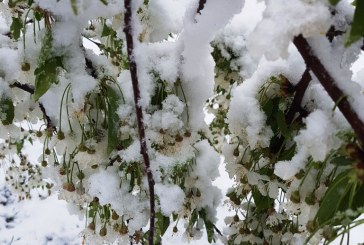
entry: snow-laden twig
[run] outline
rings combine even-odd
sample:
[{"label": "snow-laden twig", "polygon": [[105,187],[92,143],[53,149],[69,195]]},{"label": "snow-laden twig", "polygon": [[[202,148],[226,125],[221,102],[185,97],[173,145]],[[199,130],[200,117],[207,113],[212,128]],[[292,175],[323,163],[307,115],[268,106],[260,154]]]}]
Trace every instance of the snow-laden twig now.
[{"label": "snow-laden twig", "polygon": [[337,105],[340,110],[348,121],[351,126],[356,134],[362,145],[364,142],[364,123],[360,119],[357,113],[350,104],[342,90],[337,86],[333,77],[329,73],[325,67],[315,55],[311,47],[305,38],[301,35],[294,37],[293,42],[303,58],[308,68],[310,68],[330,96]]},{"label": "snow-laden twig", "polygon": [[[56,129],[53,124],[50,118],[47,114],[45,109],[42,103],[39,103],[39,107],[43,114],[47,124],[47,130],[51,133],[52,133],[56,131]],[[14,83],[9,86],[11,87],[15,87],[20,89],[33,95],[34,93],[34,88],[32,85],[19,83],[20,82],[14,82]]]},{"label": "snow-laden twig", "polygon": [[201,14],[201,12],[203,9],[206,2],[206,0],[199,0],[199,3],[197,11],[198,14]]},{"label": "snow-laden twig", "polygon": [[125,25],[124,30],[126,38],[127,50],[129,63],[129,67],[131,76],[132,84],[134,95],[134,100],[136,109],[136,113],[137,119],[141,153],[143,157],[147,175],[149,189],[150,211],[150,226],[148,239],[149,245],[153,244],[154,233],[155,227],[155,198],[154,187],[155,183],[154,181],[152,172],[150,168],[150,161],[146,142],[145,129],[143,118],[143,112],[141,104],[139,102],[141,98],[139,85],[137,73],[137,65],[134,59],[133,54],[134,42],[133,44],[132,25],[132,11],[131,0],[124,0],[125,9],[125,13],[124,20]]}]

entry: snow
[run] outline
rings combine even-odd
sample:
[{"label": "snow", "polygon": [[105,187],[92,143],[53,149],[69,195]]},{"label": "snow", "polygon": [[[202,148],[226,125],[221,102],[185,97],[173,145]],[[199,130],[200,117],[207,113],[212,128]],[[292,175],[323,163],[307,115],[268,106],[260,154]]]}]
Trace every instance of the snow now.
[{"label": "snow", "polygon": [[304,37],[308,37],[320,34],[326,33],[330,25],[330,13],[326,5],[325,1],[317,0],[309,1],[293,0],[289,1],[279,0],[266,0],[266,8],[263,14],[263,19],[258,24],[248,39],[248,50],[257,57],[261,57],[263,54],[269,60],[275,60],[281,57],[286,58],[288,54],[288,47],[293,37],[301,33]]},{"label": "snow", "polygon": [[[208,0],[200,14],[196,14],[198,1],[166,0],[152,0],[146,8],[141,0],[133,2],[133,31],[135,47],[133,57],[137,64],[141,93],[140,105],[143,109],[148,148],[155,185],[157,210],[167,216],[178,212],[180,222],[171,224],[164,239],[165,244],[183,244],[193,239],[203,239],[191,244],[206,244],[206,233],[201,231],[203,224],[201,217],[195,226],[185,232],[192,211],[206,211],[207,216],[226,235],[237,235],[234,242],[249,241],[264,242],[260,236],[238,234],[242,222],[234,222],[235,213],[248,215],[250,204],[244,199],[241,205],[233,204],[222,196],[228,187],[240,194],[256,186],[262,195],[277,199],[284,189],[288,198],[297,189],[302,200],[312,191],[320,201],[328,187],[316,181],[317,170],[305,169],[310,160],[323,162],[331,152],[336,150],[344,143],[335,135],[351,128],[330,98],[314,76],[300,105],[311,112],[304,120],[305,127],[299,130],[294,138],[297,150],[291,160],[275,162],[262,156],[253,167],[244,166],[255,150],[268,149],[273,133],[268,126],[258,98],[259,89],[273,76],[285,75],[295,86],[301,78],[305,65],[301,57],[291,43],[294,36],[301,33],[308,38],[316,54],[335,78],[338,86],[349,95],[348,99],[362,118],[361,110],[364,106],[362,64],[355,67],[355,76],[349,69],[360,54],[360,42],[348,48],[342,48],[343,37],[336,37],[331,44],[323,35],[331,24],[344,31],[351,19],[353,8],[343,1],[339,3],[337,16],[332,16],[326,0],[268,0],[259,2],[239,0]],[[100,36],[104,21],[95,21],[100,17],[109,18],[104,22],[115,29],[116,36],[123,39],[123,6],[119,0],[110,0],[106,5],[100,1],[76,0],[77,16],[73,13],[71,1],[36,0],[34,4],[53,14],[56,21],[52,24],[52,55],[62,55],[64,68],[60,69],[59,80],[40,99],[55,126],[66,132],[64,140],[42,136],[38,139],[59,153],[61,160],[74,160],[86,176],[84,182],[74,180],[77,191],[72,193],[62,189],[43,201],[36,198],[30,201],[0,205],[0,243],[27,244],[79,244],[83,242],[94,244],[113,242],[120,238],[120,244],[128,243],[128,236],[121,237],[110,229],[106,240],[87,229],[83,231],[84,240],[78,235],[86,223],[68,214],[73,212],[83,216],[84,209],[96,195],[101,205],[108,205],[128,221],[129,235],[148,226],[149,212],[148,184],[141,155],[136,124],[130,73],[112,64],[112,59],[94,49],[89,50],[79,46],[88,42],[82,35],[92,38]],[[36,65],[41,47],[42,30],[34,36],[30,24],[25,36],[27,41],[25,51],[21,40],[18,44],[2,34],[0,38],[0,95],[14,98],[16,125],[0,126],[1,146],[5,146],[2,139],[29,136],[18,128],[24,123],[31,127],[41,123],[37,120],[43,116],[38,107],[23,91],[9,88],[7,84],[17,81],[33,84]],[[224,104],[231,135],[227,136],[221,153],[217,153],[202,134],[208,136],[204,110],[207,100],[216,95],[214,85],[232,81],[215,81],[215,63],[211,54],[215,44],[226,58],[236,57],[229,66],[238,72],[239,81],[230,86],[232,99]],[[93,112],[98,111],[106,119],[107,109],[93,108],[89,95],[98,93],[103,76],[111,76],[121,88],[125,101],[118,100],[119,140],[133,139],[130,146],[114,151],[110,157],[106,153],[108,142],[105,128],[92,129]],[[287,215],[274,211],[264,222],[274,225],[300,211],[296,218],[303,235],[287,233],[281,237],[298,245],[306,240],[305,224],[315,216],[319,203],[311,206],[302,202],[297,204],[278,205]],[[49,177],[58,189],[69,180],[68,176],[61,176],[52,156],[46,156],[37,142],[30,157],[34,163],[46,159],[49,166],[42,168],[44,177]],[[9,30],[11,16],[6,2],[1,4],[0,30],[3,34]],[[183,188],[174,184],[171,176],[175,167],[187,167]],[[151,99],[160,85],[165,86],[166,98],[158,105],[150,105]],[[91,62],[96,72],[95,78],[87,73],[85,57]],[[275,175],[269,176],[257,172],[273,164]],[[131,180],[134,167],[142,176],[138,184],[132,184]],[[279,236],[266,228],[263,235],[279,242]],[[321,175],[324,180],[333,170],[334,166],[328,164]],[[301,170],[306,170],[305,183],[294,176]],[[80,151],[80,143],[96,151],[91,154]],[[30,63],[30,71],[20,71],[23,60]],[[1,149],[1,154],[15,154],[17,148]],[[4,177],[0,174],[0,203],[8,197],[1,196]],[[60,100],[70,83],[70,99]],[[110,36],[96,41],[108,46]],[[83,29],[94,21],[94,31]],[[67,211],[64,202],[57,200],[57,196],[69,202]],[[122,161],[109,162],[117,154]],[[225,236],[215,244],[228,243]],[[267,91],[267,95],[278,93],[274,88]],[[256,228],[259,221],[252,221],[249,225]],[[322,237],[318,233],[313,239],[318,242]],[[176,234],[172,229],[174,225],[179,228]],[[233,153],[236,148],[239,152],[239,158]],[[68,155],[73,149],[75,156]],[[68,118],[74,128],[69,127]],[[129,171],[120,170],[127,166]],[[217,103],[214,109],[221,109]],[[16,219],[12,221],[12,213]]]},{"label": "snow", "polygon": [[196,16],[196,24],[186,15],[184,31],[180,35],[179,40],[182,44],[183,50],[182,54],[183,60],[181,70],[182,84],[189,102],[188,105],[190,112],[190,125],[193,130],[198,129],[203,127],[204,121],[203,107],[206,100],[212,96],[213,88],[214,72],[214,62],[210,54],[212,51],[210,44],[218,30],[225,26],[234,15],[240,12],[244,4],[244,0],[230,0],[228,5],[224,1],[212,0],[207,2],[200,16]]},{"label": "snow", "polygon": [[152,42],[164,40],[170,33],[180,33],[183,26],[183,17],[187,6],[191,5],[192,0],[154,0],[150,2],[148,7],[149,13],[149,19],[152,30],[150,34],[150,39]]},{"label": "snow", "polygon": [[[266,116],[260,108],[260,104],[258,98],[258,93],[261,86],[268,80],[270,76],[276,76],[283,74],[289,78],[293,83],[297,83],[299,75],[303,73],[303,59],[297,59],[295,52],[288,57],[288,62],[284,60],[280,59],[274,62],[261,59],[256,71],[251,77],[238,86],[232,93],[232,97],[229,110],[227,116],[230,130],[236,135],[242,138],[243,142],[248,144],[253,149],[257,147],[267,147],[273,134],[270,128],[265,124]],[[292,74],[296,74],[293,77]]]},{"label": "snow", "polygon": [[[16,203],[16,196],[9,196],[6,198],[6,186],[4,183],[4,176],[1,172],[0,179],[0,244],[28,245],[41,244],[51,244],[55,245],[64,244],[74,245],[82,243],[82,239],[79,235],[83,228],[84,223],[75,215],[70,215],[67,209],[67,202],[58,200],[56,194],[44,200],[36,197],[31,200],[24,201]],[[4,205],[5,198],[9,202]]]},{"label": "snow", "polygon": [[164,216],[169,216],[174,212],[180,212],[184,201],[185,195],[181,188],[180,187],[175,185],[171,186],[163,184],[156,184],[155,189],[155,191],[159,199],[161,210]]}]

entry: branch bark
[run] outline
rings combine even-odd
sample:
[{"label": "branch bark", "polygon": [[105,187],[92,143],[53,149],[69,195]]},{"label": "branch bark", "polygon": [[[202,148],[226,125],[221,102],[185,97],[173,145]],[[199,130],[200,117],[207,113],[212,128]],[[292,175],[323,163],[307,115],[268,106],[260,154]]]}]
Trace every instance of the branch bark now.
[{"label": "branch bark", "polygon": [[[39,102],[39,106],[41,111],[42,111],[44,117],[47,125],[47,130],[51,133],[55,132],[56,130],[56,129],[52,122],[50,118],[47,114],[45,109],[42,103]],[[32,85],[19,83],[20,82],[14,82],[14,83],[9,86],[11,87],[15,87],[20,89],[33,95],[34,93],[34,88]]]},{"label": "branch bark", "polygon": [[293,42],[303,58],[308,68],[310,68],[318,79],[329,95],[337,105],[340,110],[343,114],[353,129],[362,145],[364,142],[364,124],[359,117],[356,111],[352,107],[348,100],[347,101],[346,95],[342,91],[336,84],[334,79],[329,73],[325,67],[315,55],[311,47],[305,38],[301,35],[294,38]]},{"label": "branch bark", "polygon": [[153,245],[155,226],[155,198],[154,187],[155,183],[154,181],[152,172],[150,168],[150,161],[146,142],[145,131],[145,127],[143,119],[143,111],[141,106],[139,102],[141,98],[140,91],[139,83],[137,73],[137,65],[134,59],[133,54],[134,45],[132,31],[132,8],[131,4],[132,0],[124,0],[125,13],[124,18],[125,28],[124,26],[124,31],[126,38],[128,58],[134,96],[134,100],[135,104],[139,135],[140,143],[140,150],[143,157],[147,175],[149,189],[150,211],[150,226],[148,239],[149,245]]}]

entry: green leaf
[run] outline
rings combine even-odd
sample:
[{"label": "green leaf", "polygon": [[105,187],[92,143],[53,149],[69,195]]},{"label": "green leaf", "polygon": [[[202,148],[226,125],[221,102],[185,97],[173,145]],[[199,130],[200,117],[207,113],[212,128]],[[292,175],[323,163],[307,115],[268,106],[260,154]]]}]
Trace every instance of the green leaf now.
[{"label": "green leaf", "polygon": [[281,153],[279,157],[279,161],[286,161],[292,159],[296,151],[297,144],[293,144],[290,148],[286,149]]},{"label": "green leaf", "polygon": [[104,5],[108,5],[108,4],[107,0],[100,0]]},{"label": "green leaf", "polygon": [[14,106],[12,101],[10,98],[6,98],[2,97],[0,101],[0,118],[3,125],[8,125],[12,123],[14,118]]},{"label": "green leaf", "polygon": [[108,109],[107,114],[108,112],[107,118],[108,116],[108,138],[107,153],[109,154],[115,149],[118,144],[118,137],[119,125],[118,127],[119,121],[119,117],[117,113],[119,97],[117,94],[111,87],[107,86]]},{"label": "green leaf", "polygon": [[22,149],[23,149],[24,144],[24,140],[23,139],[19,141],[16,141],[16,144],[17,154],[20,154]]},{"label": "green leaf", "polygon": [[178,217],[178,214],[174,213],[173,212],[172,217],[173,221],[176,221]]},{"label": "green leaf", "polygon": [[256,212],[261,213],[267,212],[266,211],[266,210],[272,207],[274,203],[274,199],[273,199],[268,196],[263,196],[257,188],[256,187],[252,189],[252,194],[256,208]]},{"label": "green leaf", "polygon": [[338,210],[342,202],[347,202],[344,197],[347,195],[350,190],[352,185],[350,175],[350,171],[345,171],[337,176],[333,182],[330,185],[321,203],[318,211],[315,218],[320,224],[322,224],[331,219]]},{"label": "green leaf", "polygon": [[214,233],[214,225],[206,216],[206,211],[205,209],[201,209],[199,212],[200,217],[202,218],[205,224],[207,234],[208,242],[210,243],[215,242]]},{"label": "green leaf", "polygon": [[21,31],[23,27],[23,24],[21,19],[19,18],[12,17],[12,23],[10,27],[10,30],[15,40],[18,40],[20,36]]},{"label": "green leaf", "polygon": [[262,109],[266,115],[268,119],[269,117],[270,119],[273,109],[273,107],[274,105],[272,100],[268,100],[262,107]]},{"label": "green leaf", "polygon": [[335,5],[341,0],[329,0],[330,4]]},{"label": "green leaf", "polygon": [[107,220],[109,220],[111,216],[111,213],[109,207],[106,205],[103,206],[104,210],[105,218]]},{"label": "green leaf", "polygon": [[288,127],[285,120],[285,116],[283,112],[280,110],[279,109],[275,115],[278,126],[279,129],[281,133],[285,138],[289,138],[289,132]]},{"label": "green leaf", "polygon": [[111,35],[113,33],[113,29],[109,27],[106,23],[104,23],[103,28],[101,35],[101,37],[103,37]]},{"label": "green leaf", "polygon": [[191,216],[188,226],[190,228],[192,228],[195,223],[196,223],[198,218],[198,214],[196,210],[194,210],[191,215]]},{"label": "green leaf", "polygon": [[352,164],[353,161],[349,158],[345,156],[340,156],[333,158],[331,161],[332,164],[339,166],[344,166]]},{"label": "green leaf", "polygon": [[357,41],[364,36],[364,1],[362,0],[356,2],[356,7],[354,15],[353,21],[349,35],[346,41],[345,40],[345,45],[348,46]]},{"label": "green leaf", "polygon": [[75,15],[78,15],[77,4],[76,0],[71,0],[71,6],[73,11]]},{"label": "green leaf", "polygon": [[34,16],[37,21],[40,21],[43,17],[42,13],[38,12],[39,11],[34,11]]},{"label": "green leaf", "polygon": [[157,212],[156,215],[157,220],[156,224],[159,231],[160,236],[163,236],[167,229],[168,229],[170,222],[170,221],[169,217],[164,216],[161,212]]},{"label": "green leaf", "polygon": [[51,60],[47,63],[46,63],[39,67],[34,71],[35,76],[35,85],[34,98],[36,101],[43,95],[47,92],[52,85],[52,84],[57,83],[58,79],[57,72],[57,63],[52,60]]},{"label": "green leaf", "polygon": [[59,67],[63,67],[62,62],[62,57],[58,56],[52,56],[52,37],[51,30],[47,29],[44,38],[43,38],[41,51],[38,60],[38,67],[34,70],[35,80],[35,89],[33,97],[36,102],[40,97],[45,94],[52,85],[53,84],[58,82],[58,78],[57,69]]}]

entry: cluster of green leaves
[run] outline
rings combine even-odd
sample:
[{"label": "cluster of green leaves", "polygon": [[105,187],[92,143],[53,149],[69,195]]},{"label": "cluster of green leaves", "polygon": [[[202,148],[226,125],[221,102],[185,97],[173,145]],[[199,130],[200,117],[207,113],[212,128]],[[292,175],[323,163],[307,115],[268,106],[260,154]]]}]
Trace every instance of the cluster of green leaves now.
[{"label": "cluster of green leaves", "polygon": [[[320,207],[314,219],[309,224],[310,230],[314,235],[320,228],[330,232],[322,233],[327,242],[329,242],[333,240],[341,234],[349,231],[348,227],[363,213],[364,201],[363,197],[364,193],[363,175],[364,171],[363,172],[364,163],[363,165],[364,156],[363,152],[357,144],[355,138],[353,139],[351,132],[347,134],[343,135],[347,140],[355,142],[346,145],[345,149],[342,147],[331,155],[328,160],[331,164],[335,165],[335,169],[327,180],[327,184],[328,188],[323,198],[320,202]],[[351,212],[347,213],[348,209]]]}]

